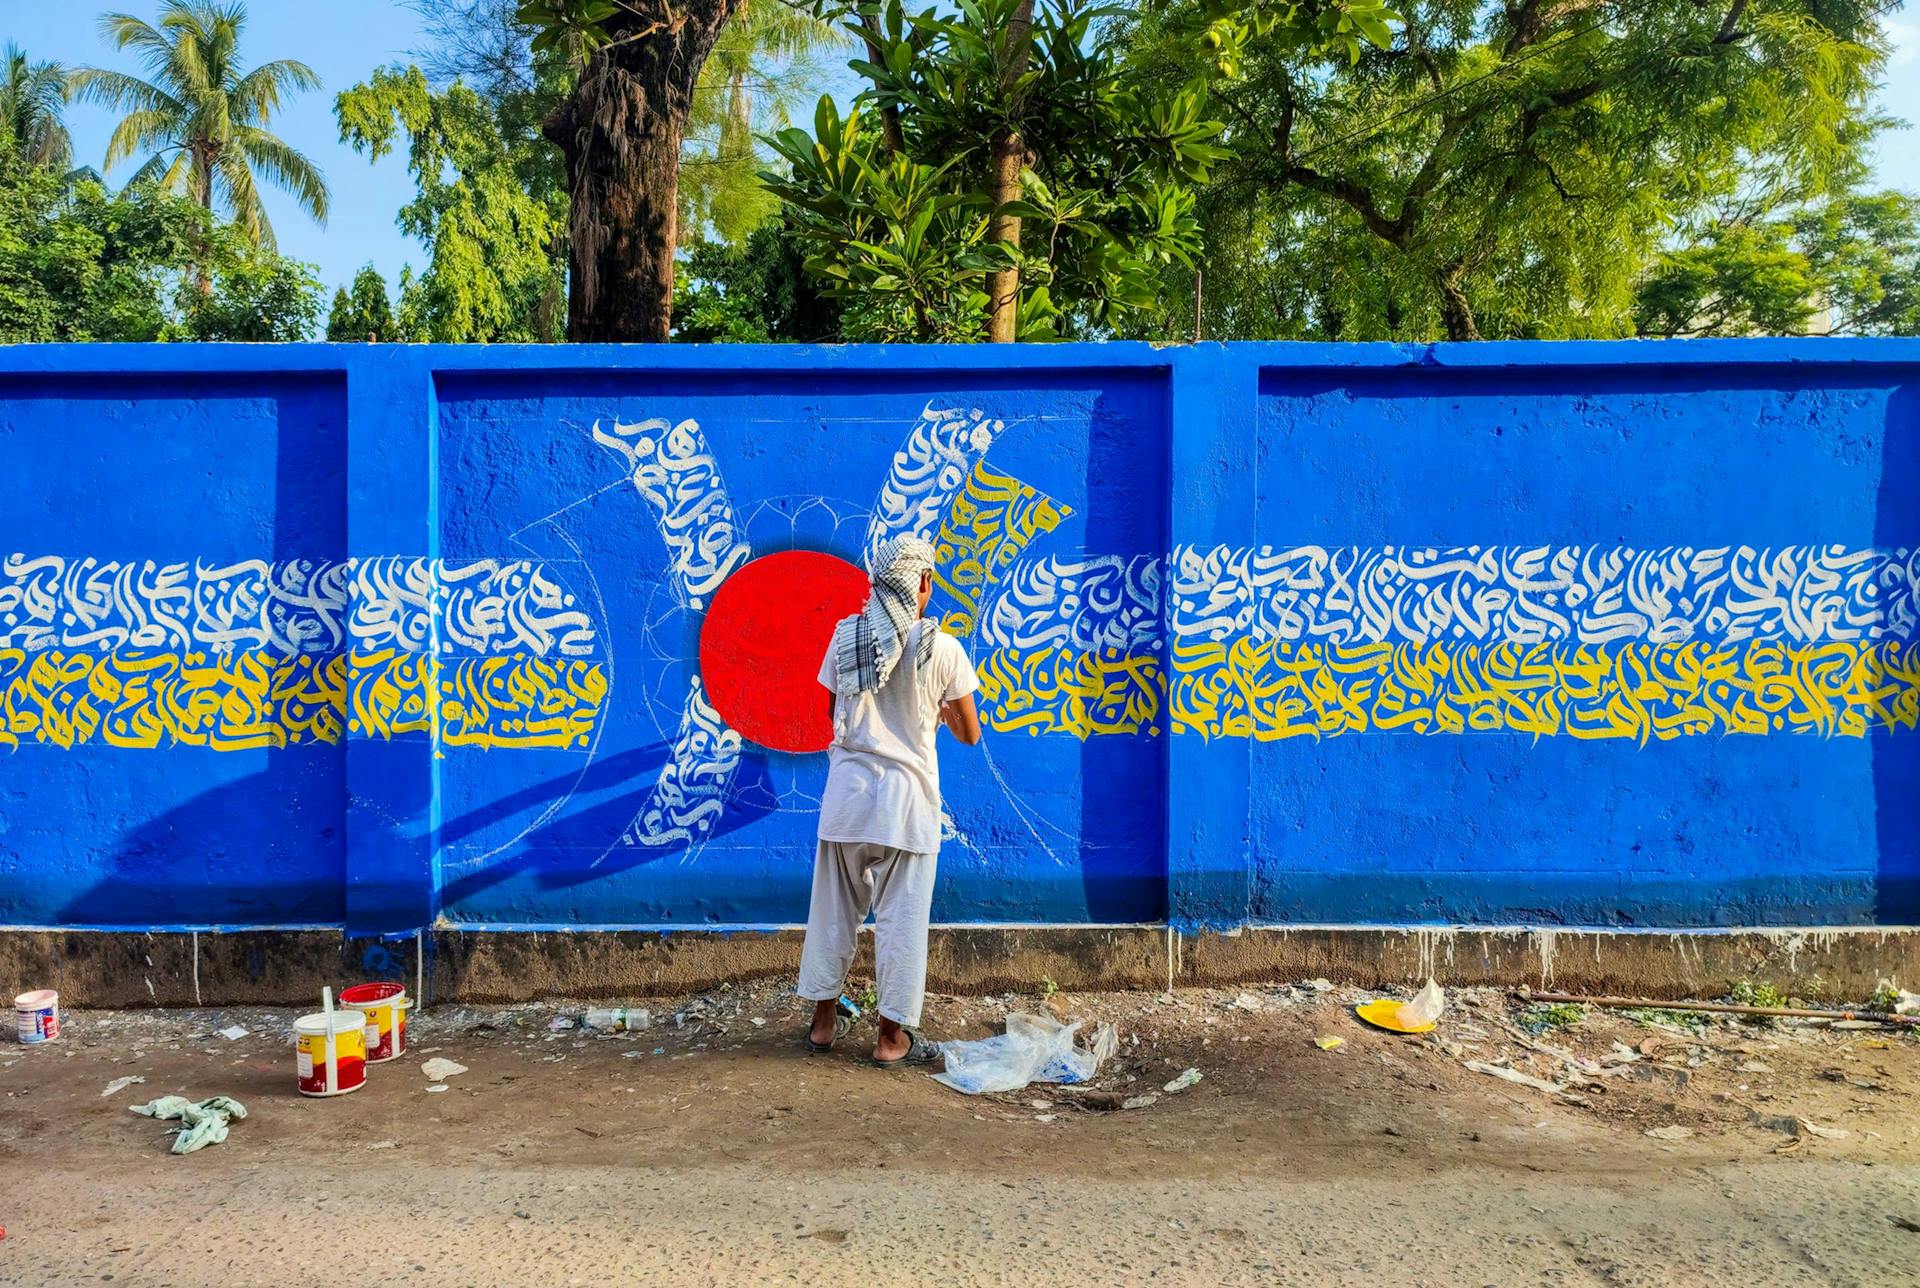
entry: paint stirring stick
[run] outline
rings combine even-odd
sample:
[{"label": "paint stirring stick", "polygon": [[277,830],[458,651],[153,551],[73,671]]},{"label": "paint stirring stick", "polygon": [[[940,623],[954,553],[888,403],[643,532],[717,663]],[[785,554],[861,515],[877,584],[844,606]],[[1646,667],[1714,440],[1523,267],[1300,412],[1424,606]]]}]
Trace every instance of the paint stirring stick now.
[{"label": "paint stirring stick", "polygon": [[321,1008],[326,1014],[326,1089],[330,1095],[340,1089],[340,1054],[334,1050],[334,986],[321,984]]}]

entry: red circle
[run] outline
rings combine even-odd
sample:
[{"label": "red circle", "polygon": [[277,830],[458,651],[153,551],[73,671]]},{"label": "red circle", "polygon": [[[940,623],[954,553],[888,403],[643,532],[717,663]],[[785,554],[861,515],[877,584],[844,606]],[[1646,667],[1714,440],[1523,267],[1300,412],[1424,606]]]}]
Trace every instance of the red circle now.
[{"label": "red circle", "polygon": [[759,745],[791,753],[826,749],[833,736],[825,692],[817,677],[837,621],[862,609],[870,588],[866,573],[841,558],[814,551],[784,551],[755,559],[730,576],[715,593],[701,629],[698,658],[708,699],[732,729]]}]

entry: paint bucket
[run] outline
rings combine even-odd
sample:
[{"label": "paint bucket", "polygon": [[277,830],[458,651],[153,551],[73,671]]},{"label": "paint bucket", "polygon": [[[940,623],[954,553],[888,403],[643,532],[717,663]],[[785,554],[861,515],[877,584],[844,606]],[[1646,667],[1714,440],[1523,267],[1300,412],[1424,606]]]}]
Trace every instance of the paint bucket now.
[{"label": "paint bucket", "polygon": [[404,1053],[405,1047],[407,1014],[412,1004],[401,984],[384,982],[358,985],[343,990],[339,1001],[364,1017],[365,1058],[369,1064],[388,1061]]},{"label": "paint bucket", "polygon": [[17,1040],[24,1044],[38,1044],[52,1041],[58,1038],[60,1031],[60,1021],[58,995],[55,990],[38,990],[21,994],[15,998]]},{"label": "paint bucket", "polygon": [[298,1087],[301,1094],[314,1097],[334,1096],[357,1090],[364,1085],[366,1062],[364,1017],[356,1010],[333,1010],[331,992],[327,989],[324,1011],[301,1017],[295,1023]]}]

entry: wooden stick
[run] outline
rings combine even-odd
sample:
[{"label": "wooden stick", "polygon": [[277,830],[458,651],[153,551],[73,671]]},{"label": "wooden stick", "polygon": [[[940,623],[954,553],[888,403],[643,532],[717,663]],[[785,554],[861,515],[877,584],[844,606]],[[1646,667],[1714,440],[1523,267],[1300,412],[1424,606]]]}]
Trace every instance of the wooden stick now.
[{"label": "wooden stick", "polygon": [[1810,1018],[1834,1020],[1855,1020],[1893,1025],[1920,1026],[1920,1017],[1867,1010],[1832,1010],[1754,1006],[1726,1003],[1679,1002],[1661,1000],[1535,992],[1520,989],[1517,995],[1527,1001],[1553,1004],[1574,1003],[1612,1009],[1647,1009],[1725,1013],[1761,1016]]}]

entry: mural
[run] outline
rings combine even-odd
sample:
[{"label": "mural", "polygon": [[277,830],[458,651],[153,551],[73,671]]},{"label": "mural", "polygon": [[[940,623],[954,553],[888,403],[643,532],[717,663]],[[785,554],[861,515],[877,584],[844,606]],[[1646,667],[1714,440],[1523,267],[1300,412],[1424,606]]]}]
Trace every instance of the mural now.
[{"label": "mural", "polygon": [[416,557],[216,565],[15,554],[0,562],[0,746],[16,748],[24,741],[70,748],[96,740],[117,749],[186,746],[232,751],[432,733],[447,747],[583,747],[607,693],[592,622],[552,576],[529,561],[473,561],[455,565]]},{"label": "mural", "polygon": [[[677,733],[651,795],[618,838],[619,846],[685,848],[707,837],[724,815],[741,757],[744,727],[762,747],[793,752],[824,750],[829,731],[813,694],[821,642],[839,617],[857,610],[865,595],[865,572],[842,556],[824,552],[802,569],[778,551],[759,564],[698,420],[593,423],[591,439],[616,453],[635,490],[650,506],[667,555],[672,597],[684,612],[709,609],[701,624],[700,672],[689,676]],[[1033,488],[986,468],[984,456],[1006,424],[979,411],[928,405],[910,425],[871,506],[861,557],[895,535],[909,532],[935,539],[942,553],[941,591],[952,603],[944,617],[964,636],[980,596],[1035,536],[1054,530],[1067,512]],[[771,581],[739,595],[745,602],[722,606],[720,591]],[[770,704],[805,708],[812,716],[768,712]],[[807,628],[794,632],[795,617],[805,618]]]},{"label": "mural", "polygon": [[1764,550],[1744,547],[1712,549],[1536,547],[1210,549],[1181,551],[1173,557],[1173,725],[1176,731],[1264,740],[1370,732],[1448,734],[1500,732],[1646,742],[1691,735],[1792,733],[1831,737],[1914,729],[1920,712],[1920,659],[1914,646],[1920,555],[1913,551],[1800,546]]},{"label": "mural", "polygon": [[[832,623],[864,599],[866,552],[907,532],[933,542],[939,559],[930,613],[974,658],[986,743],[943,756],[942,922],[1569,921],[1625,925],[1920,918],[1920,551],[1907,484],[1920,465],[1920,408],[1897,378],[1910,356],[1850,366],[1811,346],[1789,363],[1720,370],[1711,349],[1680,348],[1626,380],[1539,351],[1475,350],[1520,366],[1463,377],[1408,351],[1278,350],[1106,347],[999,355],[697,350],[678,353],[314,350],[304,376],[267,368],[209,384],[176,371],[0,385],[0,458],[44,504],[7,516],[0,557],[0,919],[20,924],[147,925],[156,917],[227,924],[730,927],[792,924],[803,912],[829,725],[814,675]],[[149,461],[90,448],[76,422],[149,437]],[[268,354],[205,352],[179,363],[266,362]]]},{"label": "mural", "polygon": [[1686,735],[1781,732],[1834,736],[1915,728],[1920,699],[1914,642],[1920,558],[1914,551],[1806,547],[1655,550],[1529,547],[1183,549],[1170,558],[1172,691],[1160,666],[1160,567],[1152,560],[1037,561],[1012,568],[986,619],[983,691],[992,728],[1033,733],[1158,733],[1163,706],[1175,733],[1266,739],[1368,732],[1458,733],[1495,731],[1645,741]]}]

